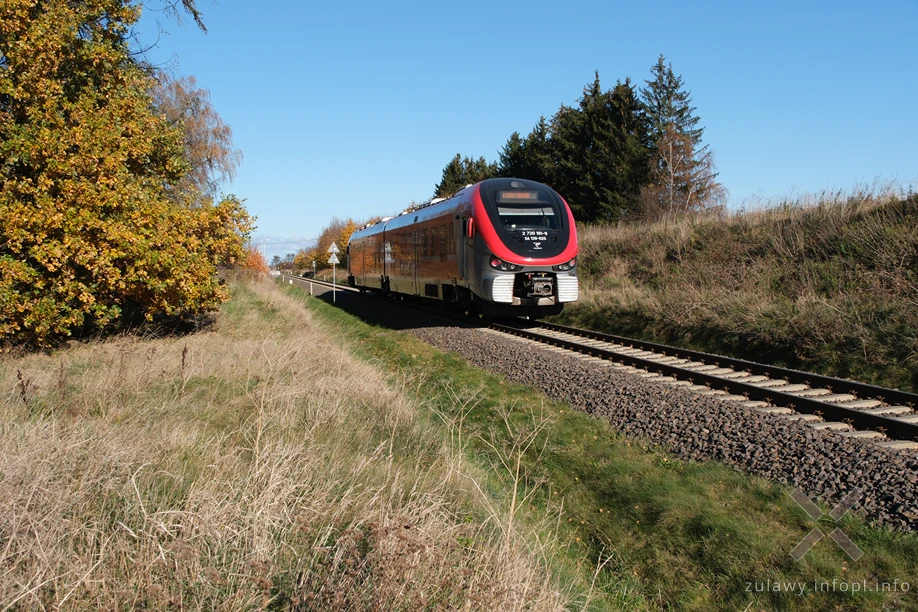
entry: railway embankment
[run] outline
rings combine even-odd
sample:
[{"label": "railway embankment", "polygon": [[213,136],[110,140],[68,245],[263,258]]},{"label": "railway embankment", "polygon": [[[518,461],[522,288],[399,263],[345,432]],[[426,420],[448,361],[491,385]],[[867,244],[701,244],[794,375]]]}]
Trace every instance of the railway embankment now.
[{"label": "railway embankment", "polygon": [[686,216],[659,222],[613,227],[585,227],[580,232],[581,251],[578,267],[582,285],[580,301],[569,306],[557,321],[601,331],[861,381],[913,392],[918,391],[918,195],[879,194],[866,191],[785,201],[753,211],[741,211],[722,216]]},{"label": "railway embankment", "polygon": [[[335,306],[304,295],[304,304],[340,331],[362,356],[389,369],[398,380],[412,381],[408,388],[476,463],[492,474],[491,490],[501,496],[511,489],[526,492],[515,514],[521,525],[549,514],[556,517],[556,535],[590,558],[604,592],[621,609],[735,609],[796,610],[918,608],[912,594],[877,593],[875,577],[918,576],[918,539],[903,530],[914,510],[915,456],[877,448],[858,440],[846,439],[621,373],[583,359],[403,307],[397,303],[340,291]],[[823,538],[797,562],[790,554],[814,529],[845,534],[865,553],[855,561],[830,539]],[[828,515],[848,490],[863,485],[855,510],[836,521]],[[791,497],[795,490],[820,502],[822,515],[811,519]],[[801,596],[780,589],[755,592],[755,584],[800,584]],[[868,592],[851,593],[850,581],[873,581]]]}]

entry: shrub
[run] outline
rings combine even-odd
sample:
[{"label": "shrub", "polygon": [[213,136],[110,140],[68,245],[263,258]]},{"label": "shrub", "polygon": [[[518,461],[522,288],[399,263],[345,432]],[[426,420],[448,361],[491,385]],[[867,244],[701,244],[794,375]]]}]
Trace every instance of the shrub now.
[{"label": "shrub", "polygon": [[157,313],[198,312],[214,309],[226,297],[215,275],[217,262],[237,262],[252,222],[239,199],[231,196],[216,205],[199,201],[184,201],[174,188],[188,171],[181,130],[153,111],[150,76],[130,55],[126,37],[140,10],[124,0],[88,0],[84,2],[11,0],[0,5],[0,343],[24,343],[40,346],[84,328],[105,325],[129,312],[151,318]]}]

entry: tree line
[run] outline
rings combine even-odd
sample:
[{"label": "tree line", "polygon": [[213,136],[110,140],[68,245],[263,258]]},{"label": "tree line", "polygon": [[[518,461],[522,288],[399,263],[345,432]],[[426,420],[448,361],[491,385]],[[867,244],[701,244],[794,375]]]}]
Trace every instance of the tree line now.
[{"label": "tree line", "polygon": [[498,161],[488,162],[483,156],[476,159],[458,154],[444,167],[441,180],[435,187],[434,197],[447,197],[468,184],[495,177],[515,177],[535,180],[552,186],[566,199],[578,220],[599,223],[639,218],[657,219],[669,214],[722,207],[726,194],[717,177],[712,151],[702,141],[703,130],[682,79],[660,54],[644,87],[638,91],[628,77],[608,90],[602,90],[598,71],[592,83],[586,86],[576,106],[562,105],[549,121],[542,115],[526,138],[514,131],[500,152]]},{"label": "tree line", "polygon": [[[0,5],[0,346],[23,343],[44,346],[58,339],[129,319],[152,319],[156,314],[197,313],[214,309],[228,296],[216,273],[218,267],[252,260],[244,248],[254,224],[239,197],[216,195],[219,184],[234,174],[242,155],[232,147],[231,132],[192,77],[173,78],[146,63],[130,43],[143,5],[127,0],[5,0]],[[203,28],[193,0],[176,0],[167,7],[186,11]]]},{"label": "tree line", "polygon": [[[344,252],[352,233],[358,228],[358,224],[352,219],[341,220],[335,216],[321,232],[313,247],[302,249],[294,255],[289,255],[284,259],[291,258],[292,268],[306,271],[327,269],[333,267],[327,262],[330,256],[328,250],[333,242]],[[346,264],[346,256],[338,255],[342,265]]]}]

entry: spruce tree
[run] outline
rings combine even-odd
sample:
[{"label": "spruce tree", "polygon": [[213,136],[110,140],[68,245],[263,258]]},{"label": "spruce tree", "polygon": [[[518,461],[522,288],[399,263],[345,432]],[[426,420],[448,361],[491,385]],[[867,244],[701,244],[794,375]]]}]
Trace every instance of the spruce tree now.
[{"label": "spruce tree", "polygon": [[543,115],[530,133],[524,140],[517,131],[513,133],[505,146],[501,150],[497,176],[523,178],[549,184],[553,183],[552,178],[554,162],[554,156],[550,139],[550,128]]},{"label": "spruce tree", "polygon": [[485,158],[482,156],[475,160],[467,157],[462,160],[463,168],[464,172],[463,176],[464,182],[459,188],[498,176],[498,166],[496,162],[487,162]]},{"label": "spruce tree", "polygon": [[701,143],[703,128],[698,127],[699,119],[694,113],[689,92],[685,90],[681,76],[676,76],[662,54],[651,70],[653,78],[641,92],[642,103],[653,148],[649,168],[649,182],[641,189],[641,205],[645,217],[655,218],[686,211],[708,209],[722,205],[726,190],[716,181],[717,174],[712,152]]},{"label": "spruce tree", "polygon": [[630,81],[629,77],[623,82],[618,82],[610,95],[610,103],[614,128],[613,137],[613,147],[614,157],[611,169],[611,181],[614,185],[609,208],[617,211],[620,216],[631,216],[638,207],[641,188],[648,180],[651,144],[647,129],[647,121],[636,92]]},{"label": "spruce tree", "polygon": [[442,175],[440,183],[435,186],[434,197],[447,197],[452,194],[465,185],[464,178],[464,170],[461,156],[458,152],[442,171]]},{"label": "spruce tree", "polygon": [[519,132],[514,131],[500,152],[499,157],[498,175],[502,177],[508,177],[527,178],[524,174],[526,162],[526,153],[525,142],[520,136]]},{"label": "spruce tree", "polygon": [[585,201],[588,197],[584,174],[588,172],[584,151],[588,144],[584,118],[579,109],[562,104],[551,120],[551,151],[553,163],[553,187],[561,193],[571,207],[578,220],[588,218]]},{"label": "spruce tree", "polygon": [[646,180],[649,151],[646,145],[646,133],[639,103],[629,81],[619,82],[612,91],[603,91],[597,72],[592,84],[586,86],[577,108],[562,106],[552,121],[552,140],[556,163],[555,186],[565,197],[579,219],[592,222],[617,220],[625,216],[637,206],[640,187]]},{"label": "spruce tree", "polygon": [[653,143],[661,138],[669,125],[675,126],[677,131],[688,136],[696,149],[700,148],[704,128],[696,127],[700,120],[693,112],[697,109],[691,106],[690,92],[684,90],[683,78],[674,74],[671,64],[665,64],[665,58],[661,53],[657,62],[651,69],[653,79],[645,82],[647,86],[640,92]]},{"label": "spruce tree", "polygon": [[526,139],[524,147],[525,154],[521,177],[551,185],[554,181],[554,168],[555,164],[550,135],[550,127],[544,116],[540,116],[539,120]]},{"label": "spruce tree", "polygon": [[497,162],[488,163],[483,156],[476,160],[456,154],[443,170],[441,181],[435,188],[434,197],[449,197],[467,185],[476,183],[489,178],[494,178],[500,174]]}]

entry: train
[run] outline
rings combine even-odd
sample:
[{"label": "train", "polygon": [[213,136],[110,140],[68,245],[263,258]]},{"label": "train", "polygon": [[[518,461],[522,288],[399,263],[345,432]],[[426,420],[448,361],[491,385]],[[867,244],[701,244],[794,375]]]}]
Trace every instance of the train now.
[{"label": "train", "polygon": [[537,318],[561,313],[564,305],[578,300],[579,288],[576,264],[578,245],[575,221],[567,202],[553,189],[541,183],[517,178],[493,178],[465,187],[449,198],[432,200],[424,205],[359,229],[351,235],[347,246],[348,284],[363,291],[376,291],[399,297],[413,296],[438,301],[453,309],[484,318],[517,317]]}]

